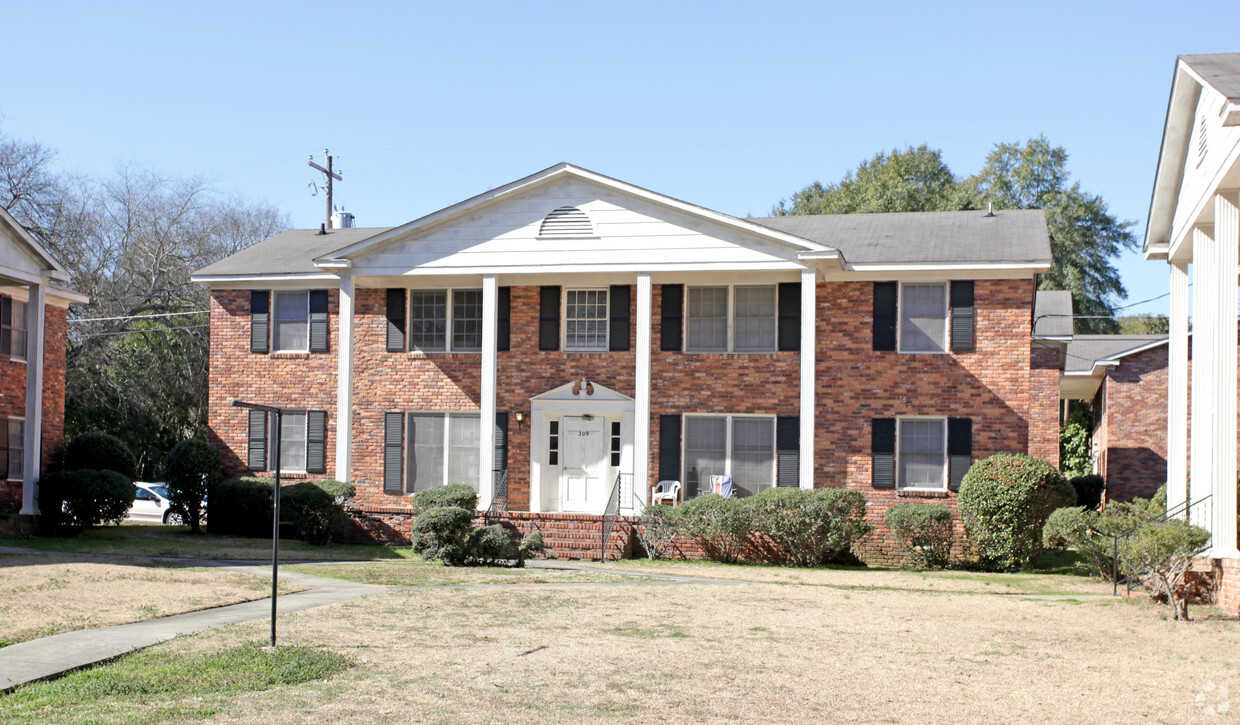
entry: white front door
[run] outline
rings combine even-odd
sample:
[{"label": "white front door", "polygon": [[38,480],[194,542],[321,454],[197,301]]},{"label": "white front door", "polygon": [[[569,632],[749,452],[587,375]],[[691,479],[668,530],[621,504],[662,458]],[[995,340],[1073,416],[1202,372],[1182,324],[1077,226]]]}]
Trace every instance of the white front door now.
[{"label": "white front door", "polygon": [[560,487],[561,497],[561,510],[567,512],[600,513],[604,510],[610,492],[607,483],[609,464],[607,453],[606,420],[602,417],[566,416],[562,418],[562,462]]}]

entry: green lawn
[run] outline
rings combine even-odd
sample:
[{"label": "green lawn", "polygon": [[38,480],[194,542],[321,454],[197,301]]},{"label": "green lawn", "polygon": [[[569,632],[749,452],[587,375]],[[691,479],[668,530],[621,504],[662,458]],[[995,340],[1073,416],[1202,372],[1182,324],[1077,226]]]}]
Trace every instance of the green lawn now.
[{"label": "green lawn", "polygon": [[[71,553],[100,553],[148,556],[190,557],[208,559],[240,559],[269,560],[271,555],[271,538],[245,538],[206,534],[195,536],[189,533],[188,527],[127,523],[119,526],[106,526],[84,531],[76,538],[41,537],[33,536],[28,539],[14,538],[0,538],[0,547],[22,547],[47,551]],[[412,557],[410,548],[363,544],[334,544],[326,546],[315,546],[298,540],[280,539],[281,559],[326,561],[341,560],[392,560]]]}]

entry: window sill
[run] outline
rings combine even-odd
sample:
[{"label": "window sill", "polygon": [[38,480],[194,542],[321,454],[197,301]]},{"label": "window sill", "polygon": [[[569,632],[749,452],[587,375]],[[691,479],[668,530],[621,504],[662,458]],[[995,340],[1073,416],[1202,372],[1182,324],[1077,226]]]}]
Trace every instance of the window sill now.
[{"label": "window sill", "polygon": [[[770,356],[775,355],[781,351],[775,350],[753,351],[706,351],[684,350],[682,354],[691,355],[706,355],[729,356],[757,356],[755,355]],[[796,352],[794,351],[784,351],[787,352]]]},{"label": "window sill", "polygon": [[922,351],[914,350],[899,350],[899,354],[912,355],[947,355],[950,353],[945,350],[937,350],[939,351],[929,350]]},{"label": "window sill", "polygon": [[948,491],[941,489],[921,489],[910,488],[906,489],[897,489],[897,497],[904,498],[937,498],[939,499],[948,497]]},{"label": "window sill", "polygon": [[307,351],[277,351],[269,354],[272,359],[297,360],[301,360],[310,359],[311,354]]},{"label": "window sill", "polygon": [[410,350],[407,354],[409,357],[418,359],[439,358],[454,358],[459,357],[463,358],[476,357],[481,355],[481,350],[465,351],[434,351]]}]

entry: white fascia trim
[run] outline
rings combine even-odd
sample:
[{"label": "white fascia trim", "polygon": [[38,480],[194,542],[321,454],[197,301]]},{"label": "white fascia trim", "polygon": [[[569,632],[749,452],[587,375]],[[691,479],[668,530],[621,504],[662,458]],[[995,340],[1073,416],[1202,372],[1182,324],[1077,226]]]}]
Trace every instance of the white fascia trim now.
[{"label": "white fascia trim", "polygon": [[17,236],[19,240],[29,246],[35,254],[45,262],[48,267],[45,271],[50,278],[59,281],[68,281],[70,276],[67,270],[38,243],[32,235],[4,208],[0,206],[0,220],[10,227]]},{"label": "white fascia trim", "polygon": [[300,274],[248,275],[224,275],[194,276],[190,278],[192,282],[203,284],[266,282],[277,282],[286,281],[290,282],[309,281],[329,281],[338,282],[339,278],[336,274],[320,273],[302,273]]},{"label": "white fascia trim", "polygon": [[845,264],[847,271],[863,272],[950,271],[1005,271],[1044,272],[1050,270],[1050,264],[1046,262],[932,262],[928,263],[877,263]]},{"label": "white fascia trim", "polygon": [[336,258],[321,258],[314,261],[315,267],[322,269],[348,269],[352,267],[352,260]]},{"label": "white fascia trim", "polygon": [[593,182],[639,198],[761,237],[777,241],[801,250],[812,251],[832,251],[828,247],[802,238],[670,197],[565,163],[561,163],[471,198],[335,251],[330,257],[347,257],[420,229],[445,222],[485,204],[560,176],[572,176]]},{"label": "white fascia trim", "polygon": [[[641,272],[656,274],[667,272],[743,272],[747,273],[803,271],[807,268],[794,262],[746,263],[725,262],[721,263],[696,262],[680,264],[652,265],[648,263],[603,266],[578,264],[568,265],[511,265],[486,267],[404,268],[354,268],[353,273],[357,277],[372,276],[472,276],[494,274],[633,274]],[[335,280],[334,274],[327,277]]]},{"label": "white fascia trim", "polygon": [[1160,147],[1142,251],[1152,259],[1157,257],[1156,246],[1169,245],[1182,177],[1192,131],[1193,116],[1200,90],[1207,85],[1182,59],[1177,59],[1168,101]]},{"label": "white fascia trim", "polygon": [[1034,335],[1031,340],[1042,342],[1069,342],[1074,338],[1071,336],[1042,336]]}]

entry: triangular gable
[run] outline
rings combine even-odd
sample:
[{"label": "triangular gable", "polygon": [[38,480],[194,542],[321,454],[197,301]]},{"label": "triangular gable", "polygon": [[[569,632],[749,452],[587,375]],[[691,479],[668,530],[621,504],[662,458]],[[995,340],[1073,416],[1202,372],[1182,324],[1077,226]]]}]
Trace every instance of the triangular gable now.
[{"label": "triangular gable", "polygon": [[530,398],[531,401],[544,402],[579,402],[583,401],[598,402],[623,402],[632,403],[634,399],[607,387],[584,378],[578,381],[567,383]]},{"label": "triangular gable", "polygon": [[[621,261],[624,252],[648,265],[673,264],[677,248],[687,261],[744,264],[748,259],[757,263],[794,262],[800,254],[813,253],[816,258],[831,257],[835,251],[828,246],[646,190],[569,164],[561,164],[345,247],[315,261],[320,267],[341,266],[343,262],[372,273],[400,273],[401,269],[445,272],[470,266],[516,268],[553,264],[604,265]],[[541,222],[549,214],[562,207],[577,207],[598,227],[598,235],[567,241],[540,234]],[[552,258],[537,258],[540,251]],[[736,250],[751,250],[754,256]],[[600,244],[585,243],[596,238]]]},{"label": "triangular gable", "polygon": [[0,265],[36,276],[44,276],[60,281],[66,281],[70,278],[67,270],[47,252],[21,224],[4,208],[0,206],[0,238],[6,248],[0,249]]}]

